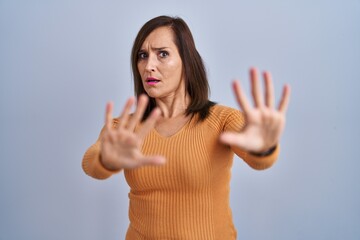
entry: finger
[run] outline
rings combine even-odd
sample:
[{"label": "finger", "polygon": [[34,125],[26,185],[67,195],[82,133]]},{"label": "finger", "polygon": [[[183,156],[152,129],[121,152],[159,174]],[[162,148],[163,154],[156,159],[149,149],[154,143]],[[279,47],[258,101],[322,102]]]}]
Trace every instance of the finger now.
[{"label": "finger", "polygon": [[112,118],[113,104],[112,102],[108,102],[106,105],[105,122],[105,126],[107,130],[110,130],[112,127]]},{"label": "finger", "polygon": [[148,165],[156,165],[154,166],[162,165],[166,163],[166,159],[162,156],[159,155],[155,156],[145,156],[140,159],[140,164],[141,166]]},{"label": "finger", "polygon": [[254,100],[255,106],[258,107],[262,107],[263,105],[263,98],[261,92],[260,82],[259,81],[258,72],[256,68],[251,68],[250,71],[250,75],[251,83],[252,93]]},{"label": "finger", "polygon": [[274,89],[271,73],[266,71],[267,72],[264,72],[265,91],[265,103],[267,107],[272,108],[274,107]]},{"label": "finger", "polygon": [[251,106],[250,106],[248,101],[246,97],[244,92],[242,90],[240,83],[238,81],[234,81],[233,84],[233,88],[236,98],[236,99],[238,103],[241,108],[245,113],[251,110]]},{"label": "finger", "polygon": [[281,100],[279,104],[279,107],[278,108],[280,112],[285,113],[287,111],[288,105],[290,98],[290,91],[291,93],[290,87],[289,85],[285,85],[283,89]]},{"label": "finger", "polygon": [[247,139],[243,137],[242,138],[242,134],[231,132],[226,132],[220,135],[220,141],[225,144],[232,146],[242,146],[246,145],[247,141]]},{"label": "finger", "polygon": [[158,120],[161,114],[161,113],[160,109],[156,108],[155,108],[151,113],[150,115],[145,122],[141,128],[138,133],[139,138],[142,139],[152,130],[155,126],[156,121]]},{"label": "finger", "polygon": [[130,97],[127,101],[119,117],[119,129],[124,128],[126,125],[128,121],[130,114],[131,108],[134,103],[135,100],[134,97]]},{"label": "finger", "polygon": [[142,94],[139,98],[138,100],[137,107],[135,112],[131,118],[128,124],[127,128],[132,131],[135,129],[136,124],[138,124],[141,120],[145,111],[146,107],[148,103],[148,98],[146,95]]}]

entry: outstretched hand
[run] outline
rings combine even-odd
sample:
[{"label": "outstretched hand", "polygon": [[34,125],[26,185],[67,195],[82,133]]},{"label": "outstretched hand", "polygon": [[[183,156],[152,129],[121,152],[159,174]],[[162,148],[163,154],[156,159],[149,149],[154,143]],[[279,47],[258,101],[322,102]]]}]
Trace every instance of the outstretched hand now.
[{"label": "outstretched hand", "polygon": [[101,160],[103,164],[107,169],[112,170],[128,169],[140,167],[146,165],[159,165],[164,163],[165,159],[161,156],[144,156],[141,152],[141,146],[144,138],[154,127],[156,122],[160,115],[160,110],[156,108],[145,121],[137,132],[135,132],[135,128],[138,123],[140,123],[148,103],[148,97],[144,95],[141,95],[138,101],[136,111],[130,116],[130,112],[135,100],[133,97],[128,99],[122,112],[118,120],[117,128],[113,127],[113,120],[112,116],[113,108],[113,103],[108,103],[106,107],[105,128],[101,141]]},{"label": "outstretched hand", "polygon": [[281,99],[277,108],[275,108],[274,91],[271,75],[269,72],[264,72],[265,98],[263,96],[260,85],[258,73],[256,69],[252,68],[250,71],[250,75],[252,94],[254,106],[251,106],[242,89],[238,81],[233,81],[233,87],[237,102],[245,114],[246,120],[246,127],[240,132],[225,132],[220,137],[220,141],[226,144],[240,148],[249,152],[258,153],[263,153],[267,151],[278,144],[279,141],[285,126],[285,118],[290,96],[290,87],[287,85],[284,86]]}]

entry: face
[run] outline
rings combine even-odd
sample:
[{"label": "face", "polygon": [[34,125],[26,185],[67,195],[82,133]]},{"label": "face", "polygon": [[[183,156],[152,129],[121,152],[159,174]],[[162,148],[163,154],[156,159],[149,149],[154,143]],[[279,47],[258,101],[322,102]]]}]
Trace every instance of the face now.
[{"label": "face", "polygon": [[157,98],[172,97],[181,94],[185,94],[185,83],[183,73],[183,68],[182,61],[174,41],[174,35],[172,29],[168,27],[159,27],[150,33],[144,41],[138,54],[138,60],[137,67],[142,79],[142,82],[145,90],[150,97]]}]

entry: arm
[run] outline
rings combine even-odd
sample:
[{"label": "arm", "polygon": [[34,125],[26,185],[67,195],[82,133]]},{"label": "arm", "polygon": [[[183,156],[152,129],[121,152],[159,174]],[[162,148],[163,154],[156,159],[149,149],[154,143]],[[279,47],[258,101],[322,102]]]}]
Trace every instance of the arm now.
[{"label": "arm", "polygon": [[271,153],[263,156],[259,156],[259,155],[244,151],[234,146],[231,147],[235,154],[240,157],[252,168],[258,170],[264,170],[271,167],[276,161],[278,157],[280,151],[280,147],[281,146],[277,145],[272,149]]}]

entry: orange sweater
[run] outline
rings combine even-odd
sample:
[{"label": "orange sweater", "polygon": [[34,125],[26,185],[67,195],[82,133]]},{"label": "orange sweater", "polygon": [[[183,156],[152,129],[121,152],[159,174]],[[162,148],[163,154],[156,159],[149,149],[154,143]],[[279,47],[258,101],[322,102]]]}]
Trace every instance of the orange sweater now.
[{"label": "orange sweater", "polygon": [[[143,154],[160,154],[166,157],[167,161],[164,166],[149,166],[131,170],[124,170],[125,177],[130,187],[129,200],[130,198],[129,211],[130,225],[126,236],[127,240],[140,239],[227,239],[225,240],[236,239],[236,231],[233,224],[229,200],[229,188],[234,152],[253,168],[258,169],[264,169],[270,167],[275,161],[279,151],[278,146],[274,153],[266,157],[256,157],[238,149],[233,149],[220,143],[218,139],[221,132],[226,131],[240,131],[246,123],[244,117],[238,110],[218,105],[211,108],[209,117],[200,123],[194,118],[172,137],[162,137],[154,128],[145,139],[142,148]],[[100,179],[106,178],[115,173],[104,168],[99,160],[100,144],[99,140],[91,146],[85,154],[83,160],[83,169],[88,175]]]}]

